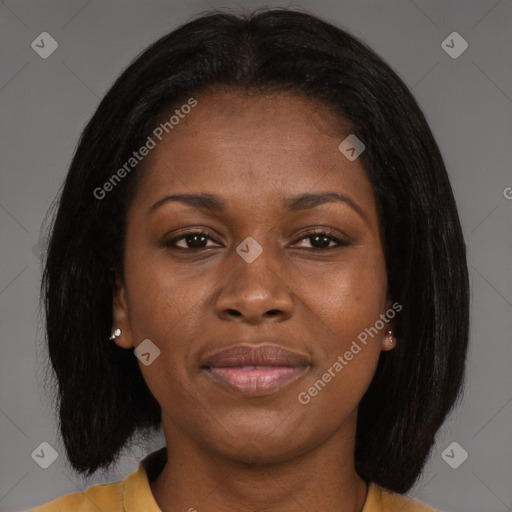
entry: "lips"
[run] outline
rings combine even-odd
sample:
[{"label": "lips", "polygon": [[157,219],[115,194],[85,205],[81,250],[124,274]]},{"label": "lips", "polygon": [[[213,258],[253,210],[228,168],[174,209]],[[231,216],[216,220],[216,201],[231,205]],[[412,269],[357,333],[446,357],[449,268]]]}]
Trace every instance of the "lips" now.
[{"label": "lips", "polygon": [[295,367],[306,366],[310,364],[308,357],[276,345],[237,345],[217,352],[205,359],[203,366],[214,367],[237,367],[249,365],[250,366],[278,366]]},{"label": "lips", "polygon": [[219,384],[232,391],[249,396],[257,396],[270,393],[296,379],[306,371],[311,364],[309,358],[304,355],[273,344],[265,345],[237,345],[217,352],[205,358],[201,368],[206,374]]}]

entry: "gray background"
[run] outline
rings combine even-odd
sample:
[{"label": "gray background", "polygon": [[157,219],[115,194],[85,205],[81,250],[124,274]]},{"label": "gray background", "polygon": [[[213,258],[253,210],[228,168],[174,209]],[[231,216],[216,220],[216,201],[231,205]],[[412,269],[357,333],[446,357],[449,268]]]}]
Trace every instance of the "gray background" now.
[{"label": "gray background", "polygon": [[[437,443],[423,475],[410,494],[446,512],[500,512],[512,510],[512,271],[512,198],[512,152],[512,0],[451,1],[304,1],[291,4],[276,1],[273,6],[293,5],[303,7],[335,23],[367,42],[396,70],[415,95],[424,110],[443,153],[453,185],[468,247],[473,296],[471,342],[467,385],[462,405],[452,414],[438,435]],[[10,0],[0,3],[0,109],[1,113],[0,208],[0,460],[0,511],[20,511],[92,485],[122,479],[137,468],[139,458],[165,443],[161,435],[150,445],[124,455],[120,465],[106,477],[81,480],[70,474],[62,447],[57,442],[50,398],[41,390],[45,354],[38,345],[42,335],[37,306],[41,269],[41,222],[65,174],[81,131],[105,92],[128,62],[150,43],[191,16],[213,7],[249,8],[265,4],[245,1],[135,1],[123,2],[88,0],[39,2]],[[33,40],[45,30],[57,40],[60,47],[47,59],[43,59],[30,47]],[[43,440],[50,443],[60,455],[48,469],[41,469],[30,456]],[[450,57],[440,45],[453,30],[461,34],[470,46],[457,60]],[[470,455],[458,469],[452,469],[440,456],[451,441],[457,441]]]}]

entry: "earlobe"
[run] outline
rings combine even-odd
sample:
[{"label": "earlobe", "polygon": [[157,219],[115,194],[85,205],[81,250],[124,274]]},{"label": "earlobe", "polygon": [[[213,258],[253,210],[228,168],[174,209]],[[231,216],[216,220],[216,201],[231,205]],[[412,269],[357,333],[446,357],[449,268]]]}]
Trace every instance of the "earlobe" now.
[{"label": "earlobe", "polygon": [[133,346],[132,338],[129,320],[129,312],[126,297],[125,287],[121,275],[116,271],[115,282],[113,289],[112,318],[113,325],[110,339],[122,348],[129,348]]},{"label": "earlobe", "polygon": [[393,302],[390,296],[388,294],[386,302],[386,314],[387,316],[390,309],[393,313],[393,316],[390,315],[387,321],[389,322],[385,333],[381,343],[381,351],[387,351],[392,350],[397,345],[397,340],[393,333],[394,323],[393,319],[395,315],[394,306]]},{"label": "earlobe", "polygon": [[384,351],[388,351],[393,349],[396,345],[396,338],[393,334],[393,330],[388,330],[385,335],[382,341],[382,345],[381,349]]}]

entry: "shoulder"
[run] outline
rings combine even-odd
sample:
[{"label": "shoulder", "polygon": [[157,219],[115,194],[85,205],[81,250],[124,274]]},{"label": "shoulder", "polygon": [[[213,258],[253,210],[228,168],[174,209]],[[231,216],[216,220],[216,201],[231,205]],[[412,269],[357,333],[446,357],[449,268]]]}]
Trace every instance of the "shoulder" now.
[{"label": "shoulder", "polygon": [[60,497],[50,502],[29,510],[28,512],[96,512],[102,511],[115,512],[138,512],[142,510],[146,512],[161,512],[151,492],[149,480],[155,477],[162,469],[167,459],[166,446],[148,455],[139,464],[138,469],[123,480],[112,483],[96,485],[88,488],[83,492],[77,492]]},{"label": "shoulder", "polygon": [[96,512],[99,510],[107,510],[110,512],[124,512],[123,502],[124,486],[125,480],[113,483],[96,485],[89,488],[82,492],[77,492],[65,495],[45,504],[29,510],[28,512],[68,512],[72,510],[74,512]]},{"label": "shoulder", "polygon": [[395,512],[399,510],[401,512],[440,512],[440,511],[429,506],[410,497],[390,491],[374,483],[370,483],[367,499],[362,512]]}]

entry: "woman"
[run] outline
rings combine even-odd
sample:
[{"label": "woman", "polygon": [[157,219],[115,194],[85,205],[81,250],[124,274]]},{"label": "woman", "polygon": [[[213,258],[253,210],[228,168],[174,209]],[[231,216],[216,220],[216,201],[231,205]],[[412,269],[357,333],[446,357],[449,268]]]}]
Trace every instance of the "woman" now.
[{"label": "woman", "polygon": [[43,281],[49,355],[58,382],[60,431],[70,464],[78,472],[89,475],[116,462],[121,450],[163,427],[166,446],[142,460],[137,471],[122,481],[64,496],[32,511],[122,511],[320,510],[341,512],[428,511],[432,508],[403,496],[416,481],[434,443],[434,436],[458,398],[462,383],[468,336],[468,281],[465,248],[455,202],[440,152],[421,110],[400,78],[369,48],[345,32],[311,15],[287,10],[266,10],[244,16],[216,12],[198,17],[151,45],[115,82],[84,131],[64,185],[52,231]]}]

